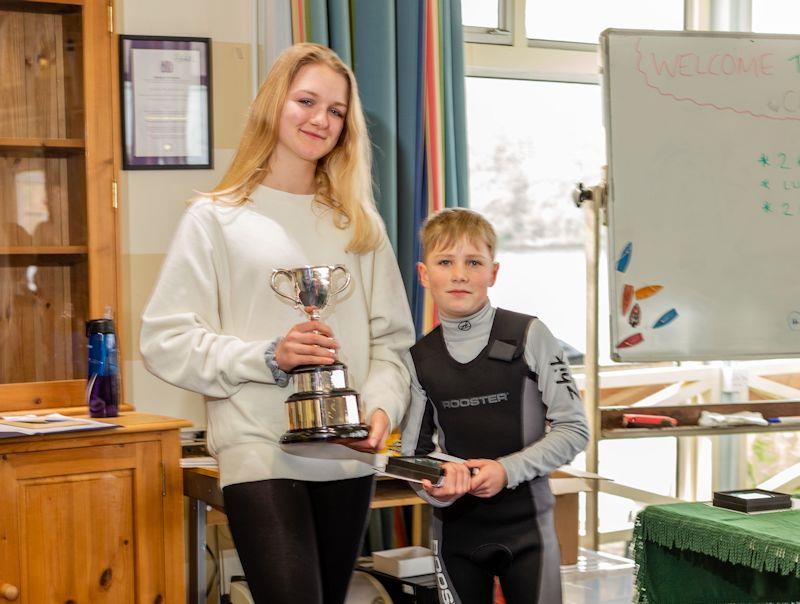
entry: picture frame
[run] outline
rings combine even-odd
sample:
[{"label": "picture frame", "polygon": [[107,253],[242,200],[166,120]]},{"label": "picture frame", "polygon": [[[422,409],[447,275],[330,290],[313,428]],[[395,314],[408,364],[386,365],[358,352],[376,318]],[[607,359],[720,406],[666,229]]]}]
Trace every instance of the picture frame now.
[{"label": "picture frame", "polygon": [[211,38],[197,37],[119,35],[119,48],[120,107],[123,170],[138,170],[213,169],[211,50]]}]

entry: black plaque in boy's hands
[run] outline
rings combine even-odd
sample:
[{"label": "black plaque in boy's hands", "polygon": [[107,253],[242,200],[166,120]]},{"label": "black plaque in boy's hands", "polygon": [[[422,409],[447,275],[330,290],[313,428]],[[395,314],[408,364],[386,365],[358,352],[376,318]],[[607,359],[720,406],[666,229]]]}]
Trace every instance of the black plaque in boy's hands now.
[{"label": "black plaque in boy's hands", "polygon": [[720,492],[715,492],[713,496],[713,506],[720,507],[742,512],[754,512],[787,509],[792,507],[791,499],[789,495],[760,489],[745,489],[741,490]]},{"label": "black plaque in boy's hands", "polygon": [[401,456],[397,457],[388,457],[385,472],[403,478],[420,481],[424,479],[428,480],[434,485],[438,485],[444,476],[444,472],[442,468],[444,461],[426,456]]}]

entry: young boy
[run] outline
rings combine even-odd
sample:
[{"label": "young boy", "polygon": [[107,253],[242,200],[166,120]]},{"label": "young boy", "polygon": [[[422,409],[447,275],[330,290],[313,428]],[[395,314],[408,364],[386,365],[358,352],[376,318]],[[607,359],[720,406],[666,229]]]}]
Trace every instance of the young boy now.
[{"label": "young boy", "polygon": [[412,375],[412,400],[402,433],[403,455],[424,455],[438,449],[467,462],[445,464],[445,482],[437,488],[426,480],[417,492],[435,506],[431,537],[441,603],[491,604],[494,576],[498,576],[507,604],[561,603],[559,556],[552,511],[554,498],[548,486],[548,472],[573,459],[588,442],[588,426],[579,395],[561,347],[545,325],[537,318],[491,307],[487,291],[495,282],[499,266],[494,260],[496,236],[492,226],[475,211],[448,208],[426,220],[421,232],[423,261],[417,265],[420,280],[438,306],[440,325],[412,346],[408,365]]}]

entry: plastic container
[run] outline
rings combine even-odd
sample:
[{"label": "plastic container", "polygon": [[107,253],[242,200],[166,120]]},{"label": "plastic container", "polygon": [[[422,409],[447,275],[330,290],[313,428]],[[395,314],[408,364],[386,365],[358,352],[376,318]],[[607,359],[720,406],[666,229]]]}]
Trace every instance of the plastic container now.
[{"label": "plastic container", "polygon": [[88,340],[88,377],[86,391],[86,398],[90,416],[94,418],[117,417],[119,410],[119,376],[117,342],[113,320],[109,318],[86,321],[86,332]]},{"label": "plastic container", "polygon": [[434,573],[434,560],[432,551],[427,548],[416,546],[407,547],[373,552],[373,566],[374,570],[398,577],[408,577]]}]

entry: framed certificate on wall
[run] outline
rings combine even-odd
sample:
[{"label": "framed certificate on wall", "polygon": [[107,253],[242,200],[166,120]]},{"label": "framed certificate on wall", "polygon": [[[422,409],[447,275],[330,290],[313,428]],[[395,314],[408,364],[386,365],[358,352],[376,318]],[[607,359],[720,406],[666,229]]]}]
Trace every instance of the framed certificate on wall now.
[{"label": "framed certificate on wall", "polygon": [[123,169],[130,170],[165,169],[209,169],[213,167],[212,149],[211,68],[210,38],[121,35],[119,39],[121,112],[123,151]]}]

